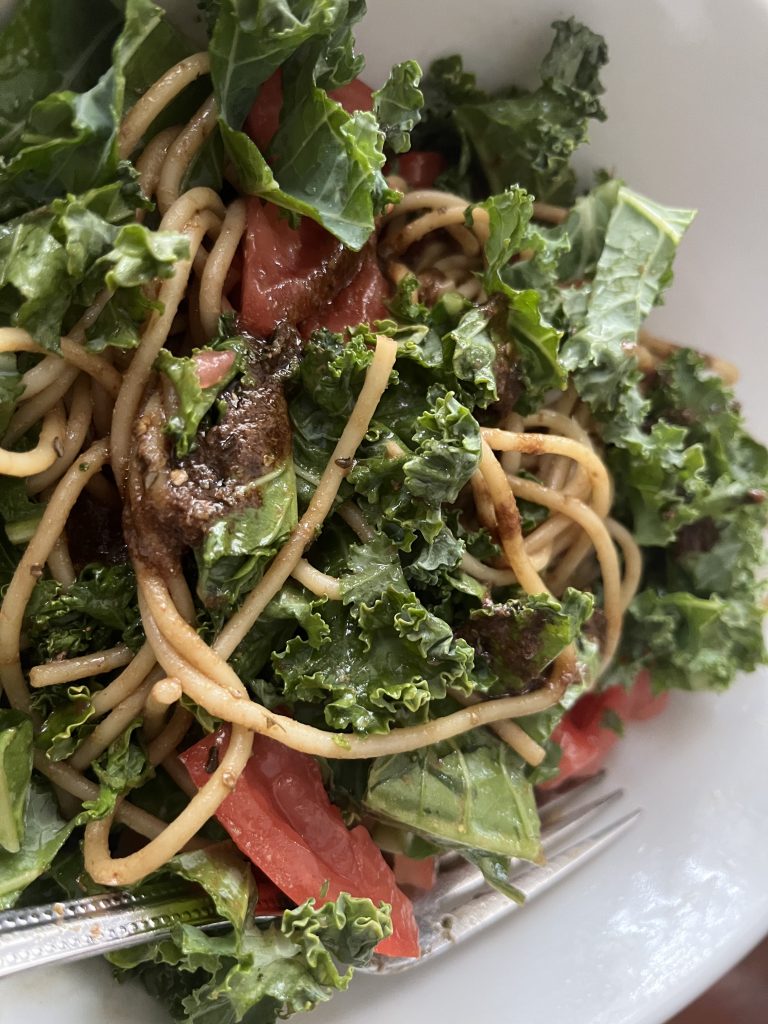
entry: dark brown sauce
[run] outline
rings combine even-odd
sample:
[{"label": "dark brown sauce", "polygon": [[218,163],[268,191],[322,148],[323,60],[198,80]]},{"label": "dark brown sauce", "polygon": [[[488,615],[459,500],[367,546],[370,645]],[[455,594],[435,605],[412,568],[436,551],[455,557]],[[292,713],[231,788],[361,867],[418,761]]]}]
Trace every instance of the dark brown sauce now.
[{"label": "dark brown sauce", "polygon": [[292,328],[280,327],[270,341],[254,338],[246,373],[221,394],[227,409],[219,422],[200,432],[194,451],[178,459],[165,432],[165,414],[158,405],[142,414],[136,426],[136,456],[140,467],[141,486],[124,521],[125,532],[139,557],[165,571],[177,564],[183,548],[200,546],[210,525],[228,514],[262,503],[258,481],[279,467],[290,452],[292,440],[284,384],[300,354],[301,340]]}]

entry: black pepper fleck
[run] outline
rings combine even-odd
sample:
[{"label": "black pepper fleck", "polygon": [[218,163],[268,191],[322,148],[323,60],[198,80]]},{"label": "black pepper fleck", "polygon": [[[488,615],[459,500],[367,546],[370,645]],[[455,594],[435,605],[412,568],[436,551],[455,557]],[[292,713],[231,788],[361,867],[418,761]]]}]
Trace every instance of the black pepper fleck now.
[{"label": "black pepper fleck", "polygon": [[210,748],[205,766],[206,773],[210,775],[216,771],[219,765],[219,750],[218,746],[214,744]]}]

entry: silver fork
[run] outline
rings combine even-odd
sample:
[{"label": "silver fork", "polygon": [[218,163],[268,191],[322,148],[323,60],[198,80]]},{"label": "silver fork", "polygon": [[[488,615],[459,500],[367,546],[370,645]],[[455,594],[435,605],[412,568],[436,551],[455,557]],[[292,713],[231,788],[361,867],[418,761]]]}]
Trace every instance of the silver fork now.
[{"label": "silver fork", "polygon": [[[182,883],[148,886],[142,892],[117,891],[42,906],[0,912],[0,977],[33,967],[59,962],[73,961],[168,937],[173,926],[190,923],[209,931],[225,927],[209,897],[198,889]],[[419,930],[421,951],[420,959],[404,959],[375,956],[364,972],[382,975],[400,972],[418,966],[460,943],[521,906],[486,885],[480,870],[457,856],[442,857],[436,887],[413,901]],[[579,804],[579,797],[603,778],[601,774],[547,801],[541,809],[542,837],[547,863],[542,866],[516,861],[509,881],[519,890],[527,903],[593,858],[630,828],[641,812],[637,810],[563,848],[563,840],[623,795],[620,788]],[[256,915],[255,920],[270,921],[273,915]]]}]

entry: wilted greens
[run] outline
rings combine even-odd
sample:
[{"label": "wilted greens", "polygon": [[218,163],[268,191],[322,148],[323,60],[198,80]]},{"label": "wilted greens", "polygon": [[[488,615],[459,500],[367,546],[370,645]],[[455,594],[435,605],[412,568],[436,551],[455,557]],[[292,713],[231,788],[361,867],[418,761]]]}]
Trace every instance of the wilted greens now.
[{"label": "wilted greens", "polygon": [[[134,564],[153,557],[174,585],[180,610],[208,644],[257,588],[306,511],[360,394],[379,334],[397,343],[395,366],[361,445],[336,461],[344,476],[330,512],[305,549],[306,563],[276,591],[229,660],[254,701],[297,722],[333,733],[340,750],[354,738],[427,724],[475,701],[528,694],[546,685],[553,663],[568,654],[568,683],[550,707],[518,720],[541,754],[529,762],[486,727],[371,761],[305,760],[322,801],[294,807],[289,796],[257,791],[250,848],[270,845],[260,827],[274,814],[291,843],[306,842],[296,864],[338,851],[313,850],[299,828],[302,813],[373,848],[380,831],[415,858],[456,850],[512,899],[510,858],[542,859],[535,786],[557,775],[561,751],[555,739],[586,690],[633,683],[647,669],[654,689],[721,690],[766,659],[762,633],[768,452],[748,434],[734,395],[702,356],[682,348],[659,360],[640,359],[645,320],[663,296],[693,211],[662,206],[605,174],[585,191],[570,162],[593,120],[601,120],[606,41],[573,19],[558,20],[535,87],[486,92],[457,55],[437,59],[424,75],[412,59],[398,64],[375,92],[362,85],[352,29],[365,12],[364,0],[199,0],[211,65],[160,114],[133,153],[120,143],[124,114],[165,70],[197,49],[150,0],[21,0],[0,38],[0,327],[27,330],[38,347],[0,351],[0,427],[16,453],[35,448],[39,428],[16,414],[41,358],[55,359],[67,334],[124,373],[148,322],[164,312],[155,283],[172,278],[190,255],[186,234],[162,230],[160,210],[143,194],[137,162],[143,145],[165,128],[184,124],[213,96],[207,136],[178,185],[216,189],[226,205],[240,194],[280,207],[275,233],[303,224],[334,245],[342,277],[368,260],[387,269],[389,236],[370,241],[399,194],[386,179],[407,169],[409,149],[443,162],[437,184],[466,198],[444,239],[461,239],[476,262],[458,291],[438,266],[425,288],[423,241],[386,295],[386,317],[343,330],[303,330],[303,316],[255,338],[244,315],[250,236],[237,254],[217,331],[199,324],[197,283],[152,362],[150,383],[165,420],[154,453],[142,447],[151,417],[145,407],[134,436],[144,509],[170,479],[179,490],[162,512],[159,541],[122,501],[113,471],[77,499],[66,529],[73,565],[33,565],[20,637],[21,670],[112,650],[119,668],[105,673],[93,662],[67,682],[33,689],[30,709],[0,708],[0,907],[94,891],[80,848],[83,825],[113,812],[123,798],[169,821],[187,802],[152,751],[141,707],[86,769],[92,800],[63,802],[40,769],[60,769],[95,733],[102,693],[145,642]],[[164,940],[111,954],[117,977],[137,975],[178,1022],[268,1024],[329,999],[397,928],[397,888],[389,904],[318,885],[314,897],[262,921],[252,911],[272,885],[255,854],[253,867],[212,819],[203,830],[211,845],[176,855],[151,881],[178,879],[205,889],[228,928],[213,935],[184,924]],[[613,477],[613,515],[642,548],[643,578],[626,612],[619,651],[600,676],[604,587],[590,553],[558,586],[546,564],[560,553],[544,543],[529,549],[552,593],[527,593],[508,573],[498,509],[479,511],[484,426],[522,430],[522,418],[543,408],[565,410],[573,436],[587,438]],[[52,509],[50,480],[0,477],[0,586],[7,589],[28,543]],[[287,291],[300,279],[301,258],[266,235],[260,240]],[[563,490],[557,467],[510,453],[509,472]],[[190,723],[179,749],[190,747],[221,724],[184,695]],[[544,505],[518,500],[519,526],[526,540],[550,518]],[[536,202],[569,206],[547,222]],[[114,850],[133,849],[136,840],[123,829]],[[601,726],[622,731],[620,716],[609,710]],[[220,747],[212,746],[204,771],[216,771]],[[97,299],[99,314],[78,323]]]}]

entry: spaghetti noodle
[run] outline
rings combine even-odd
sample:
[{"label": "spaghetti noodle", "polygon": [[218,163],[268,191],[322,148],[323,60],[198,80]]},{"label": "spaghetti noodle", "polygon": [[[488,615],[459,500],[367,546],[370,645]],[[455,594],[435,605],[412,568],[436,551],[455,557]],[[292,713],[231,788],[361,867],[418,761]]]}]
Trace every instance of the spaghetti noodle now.
[{"label": "spaghetti noodle", "polygon": [[[332,759],[371,758],[413,750],[488,724],[532,766],[541,763],[545,751],[515,720],[555,705],[576,673],[577,651],[571,644],[554,660],[549,679],[531,693],[491,699],[455,694],[466,707],[420,724],[394,727],[387,735],[334,734],[270,710],[253,700],[228,660],[291,577],[318,598],[338,603],[343,595],[342,580],[315,568],[305,557],[328,516],[338,515],[364,543],[376,535],[355,501],[339,501],[340,489],[392,380],[398,344],[380,334],[360,392],[305,511],[260,580],[209,644],[194,627],[195,608],[179,558],[160,569],[132,550],[146,643],[134,654],[124,643],[93,654],[32,666],[29,682],[34,689],[61,685],[121,670],[91,698],[96,727],[66,763],[54,764],[38,753],[35,765],[58,786],[79,799],[93,799],[98,788],[83,773],[137,717],[143,717],[151,765],[163,764],[189,794],[190,788],[173,756],[193,720],[182,699],[231,724],[230,742],[218,766],[176,819],[166,824],[121,800],[112,816],[87,824],[84,861],[93,880],[110,885],[134,883],[159,867],[191,841],[233,789],[250,755],[253,732],[269,735],[297,751]],[[179,323],[209,339],[215,336],[221,314],[234,308],[227,284],[246,229],[246,203],[240,196],[227,203],[208,187],[182,188],[187,171],[216,125],[216,103],[209,97],[187,124],[165,128],[136,153],[154,121],[187,86],[209,72],[209,56],[202,52],[178,63],[147,91],[124,118],[119,138],[121,156],[135,158],[144,194],[155,199],[162,214],[161,228],[185,234],[190,254],[156,290],[156,302],[134,353],[111,359],[86,351],[83,335],[109,298],[104,293],[62,342],[60,356],[47,355],[25,330],[0,328],[0,351],[44,356],[24,375],[22,400],[0,451],[0,473],[26,479],[29,495],[49,494],[47,507],[6,592],[0,616],[0,681],[13,707],[29,712],[30,695],[21,660],[22,619],[35,584],[35,567],[48,563],[64,587],[74,575],[65,541],[69,514],[86,486],[96,485],[108,466],[129,515],[138,515],[145,494],[137,457],[137,427],[160,449],[166,442],[161,429],[166,401],[152,367]],[[594,557],[601,573],[605,622],[602,655],[607,664],[617,648],[623,615],[639,583],[642,565],[638,547],[628,530],[611,518],[612,480],[590,434],[589,412],[571,391],[529,415],[509,414],[482,429],[482,458],[466,495],[477,521],[498,539],[503,556],[491,565],[466,551],[459,567],[491,591],[515,584],[531,595],[562,592],[584,560]],[[488,214],[458,196],[435,189],[408,190],[403,179],[391,179],[407,193],[382,219],[378,236],[379,254],[394,285],[415,274],[413,301],[452,292],[482,303],[486,298],[478,276],[489,231]],[[114,818],[150,840],[128,856],[112,857],[108,836]],[[545,508],[547,520],[524,536],[517,498]],[[36,423],[40,426],[37,442],[28,452],[8,448]],[[560,224],[568,211],[538,202],[533,215]],[[663,346],[645,337],[648,361],[658,360]],[[388,458],[407,458],[401,447],[389,441]],[[103,476],[99,485],[110,495],[115,487]]]}]

